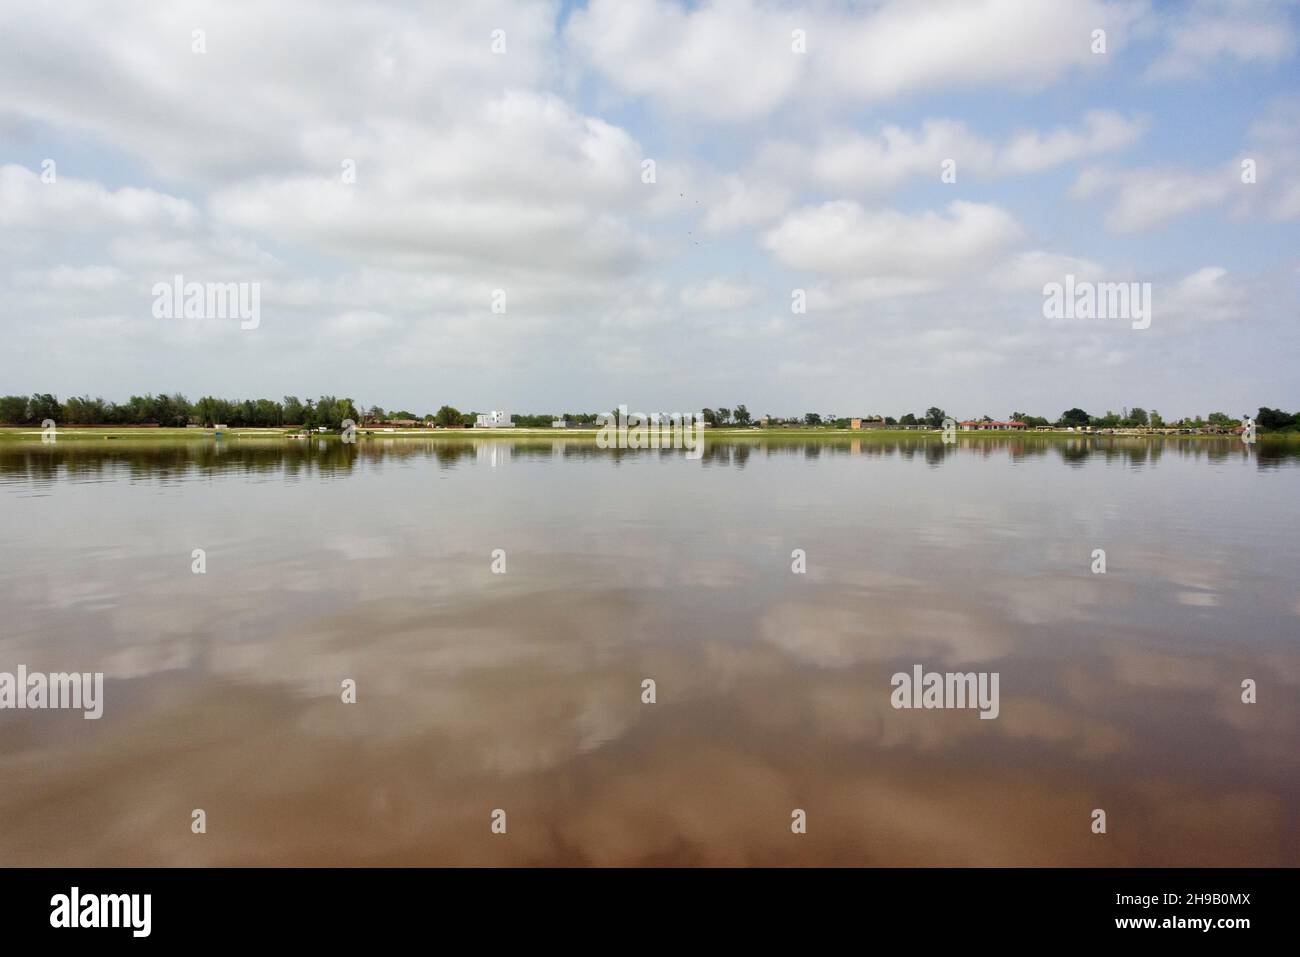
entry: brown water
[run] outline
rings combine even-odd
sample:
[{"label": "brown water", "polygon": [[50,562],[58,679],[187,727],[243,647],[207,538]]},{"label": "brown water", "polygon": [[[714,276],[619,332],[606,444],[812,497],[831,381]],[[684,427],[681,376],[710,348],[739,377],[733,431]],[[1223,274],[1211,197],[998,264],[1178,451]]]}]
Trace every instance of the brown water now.
[{"label": "brown water", "polygon": [[[114,442],[0,443],[0,671],[104,671],[104,716],[93,722],[72,711],[0,711],[0,865],[483,864],[1300,865],[1300,459],[1283,447],[1212,441],[963,437],[955,448],[931,439],[711,443],[702,461],[674,452],[601,452],[589,441],[450,440]],[[889,676],[918,664],[927,670],[999,672],[1000,716],[984,721],[972,710],[894,710]],[[1241,703],[1244,678],[1258,681],[1258,704]],[[206,810],[207,834],[191,834],[192,809]],[[1093,548],[1106,549],[1107,574],[1091,573]],[[1107,811],[1107,834],[1091,833],[1093,808]],[[791,833],[793,809],[807,811],[807,834]],[[806,550],[807,574],[791,573],[793,549]],[[206,550],[207,574],[191,573],[194,548]],[[506,810],[507,834],[492,834],[490,814]],[[641,703],[643,678],[655,679],[657,703]],[[357,681],[357,703],[340,701],[345,678]],[[492,550],[506,551],[506,574],[492,574]]]}]

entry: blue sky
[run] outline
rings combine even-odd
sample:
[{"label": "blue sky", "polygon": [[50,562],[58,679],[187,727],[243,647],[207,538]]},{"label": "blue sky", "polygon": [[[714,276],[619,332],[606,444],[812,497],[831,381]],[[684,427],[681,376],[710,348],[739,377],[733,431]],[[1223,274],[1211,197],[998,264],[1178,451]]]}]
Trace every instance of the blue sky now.
[{"label": "blue sky", "polygon": [[[963,0],[910,3],[622,2],[328,5],[176,2],[162,7],[73,1],[34,15],[0,11],[0,316],[9,346],[0,357],[0,392],[93,393],[117,400],[144,390],[239,396],[346,394],[363,403],[428,412],[440,405],[546,411],[747,404],[756,413],[899,414],[937,404],[960,416],[1152,407],[1170,415],[1300,406],[1294,366],[1300,257],[1300,94],[1295,3]],[[1151,283],[1152,321],[1045,319],[1042,288],[1069,273],[1091,283]],[[256,329],[223,318],[157,318],[151,290],[179,273],[192,283],[258,283],[261,315]],[[1241,182],[1241,161],[1256,162],[1256,182]],[[806,291],[807,312],[790,311],[795,289]],[[1106,52],[1094,53],[1094,29],[1106,30]],[[655,160],[655,182],[642,182],[644,160]],[[345,160],[355,163],[355,184],[338,174]],[[494,291],[505,293],[505,313],[491,311]]]}]

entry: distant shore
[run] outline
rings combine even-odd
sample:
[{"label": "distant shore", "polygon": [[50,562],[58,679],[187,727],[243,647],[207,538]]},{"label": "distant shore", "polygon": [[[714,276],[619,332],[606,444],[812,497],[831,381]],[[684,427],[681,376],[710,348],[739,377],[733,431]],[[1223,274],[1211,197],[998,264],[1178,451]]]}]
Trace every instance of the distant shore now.
[{"label": "distant shore", "polygon": [[[117,426],[75,426],[56,429],[56,441],[118,440],[205,441],[233,439],[303,441],[309,439],[341,441],[342,435],[337,431],[306,431],[282,428],[176,428]],[[909,439],[942,439],[942,429],[851,429],[803,426],[799,427],[724,427],[704,429],[705,438],[750,439],[780,439],[784,438],[840,440]],[[479,428],[445,429],[424,428],[396,429],[356,428],[357,442],[399,438],[403,439],[466,440],[490,438],[569,438],[594,440],[601,429],[593,426],[580,428]],[[1169,433],[1156,430],[1105,430],[1077,431],[1055,429],[956,431],[956,437],[962,440],[1061,438],[1241,440],[1241,436],[1226,432]],[[32,426],[0,426],[0,441],[38,441],[46,436],[40,428]],[[1258,433],[1256,441],[1281,440],[1300,441],[1300,433]]]}]

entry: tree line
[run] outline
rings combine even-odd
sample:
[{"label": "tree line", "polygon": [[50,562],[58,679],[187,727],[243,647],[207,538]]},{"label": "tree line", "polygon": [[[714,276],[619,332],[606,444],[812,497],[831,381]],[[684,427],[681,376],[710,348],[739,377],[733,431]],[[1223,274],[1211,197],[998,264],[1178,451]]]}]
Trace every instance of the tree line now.
[{"label": "tree line", "polygon": [[[1007,420],[1023,422],[1027,427],[1090,428],[1149,428],[1228,429],[1243,425],[1248,414],[1234,417],[1222,412],[1211,412],[1205,418],[1200,415],[1167,420],[1156,410],[1148,411],[1140,407],[1126,408],[1119,413],[1108,410],[1104,415],[1094,415],[1076,407],[1067,410],[1054,420],[1017,411],[1011,413]],[[959,420],[940,407],[931,407],[923,414],[908,413],[897,418],[890,416],[871,416],[887,426],[941,428],[948,419]],[[1282,410],[1260,407],[1254,418],[1258,430],[1264,432],[1300,432],[1300,413],[1288,413]],[[766,417],[770,424],[848,427],[850,419],[832,414],[806,413],[804,415],[786,418]],[[990,416],[983,415],[972,421],[994,422]]]},{"label": "tree line", "polygon": [[[363,411],[352,398],[323,395],[314,400],[288,396],[281,399],[228,399],[206,396],[192,402],[182,394],[132,395],[124,404],[83,395],[61,401],[53,394],[38,393],[27,396],[0,396],[0,425],[38,425],[48,419],[60,425],[152,425],[171,427],[228,425],[234,427],[296,427],[341,429],[346,419],[360,426],[383,422],[421,422],[449,428],[473,426],[477,414],[446,405],[422,416],[403,410],[388,412],[376,405]],[[1158,411],[1135,407],[1095,416],[1078,407],[1065,410],[1055,421],[1018,411],[1008,417],[1032,427],[1153,428],[1229,429],[1241,425],[1247,416],[1234,417],[1220,411],[1173,420],[1164,418]],[[810,412],[789,417],[763,416],[768,425],[849,428],[851,418],[830,413]],[[703,420],[711,427],[749,427],[756,421],[744,404],[702,409]],[[1300,432],[1300,414],[1261,406],[1254,418],[1259,432]],[[557,418],[585,427],[598,424],[598,413],[514,414],[515,425],[527,428],[546,428]],[[941,428],[950,415],[940,407],[931,407],[924,413],[873,417],[888,426]],[[994,421],[985,414],[981,421]]]},{"label": "tree line", "polygon": [[[375,405],[364,411],[352,398],[323,395],[314,400],[285,395],[282,399],[224,399],[208,395],[192,402],[182,394],[134,395],[122,403],[87,396],[73,397],[60,401],[55,395],[38,393],[30,396],[0,396],[0,425],[39,425],[47,419],[66,426],[118,425],[174,427],[228,425],[232,427],[288,427],[341,429],[346,419],[360,426],[382,422],[421,422],[449,428],[471,427],[476,419],[476,412],[463,412],[447,404],[420,417],[406,410],[388,411]],[[597,413],[565,413],[514,415],[515,424],[524,427],[550,427],[558,417],[580,425],[596,425]]]},{"label": "tree line", "polygon": [[0,396],[0,423],[38,425],[48,419],[60,425],[155,425],[163,427],[210,426],[221,424],[244,427],[277,427],[291,425],[339,429],[346,418],[359,422],[361,418],[352,399],[321,395],[317,400],[286,396],[280,401],[269,399],[225,399],[207,396],[192,402],[180,394],[131,396],[124,404],[87,396],[71,397],[61,402],[53,394],[38,394],[28,396]]}]

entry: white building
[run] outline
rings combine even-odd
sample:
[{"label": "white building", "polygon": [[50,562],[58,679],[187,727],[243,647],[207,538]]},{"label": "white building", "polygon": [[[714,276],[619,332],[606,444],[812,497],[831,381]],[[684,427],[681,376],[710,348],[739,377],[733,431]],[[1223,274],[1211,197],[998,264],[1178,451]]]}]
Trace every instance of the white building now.
[{"label": "white building", "polygon": [[475,426],[477,428],[513,428],[514,424],[511,419],[510,414],[506,411],[493,411],[489,413],[481,413],[477,415]]}]

